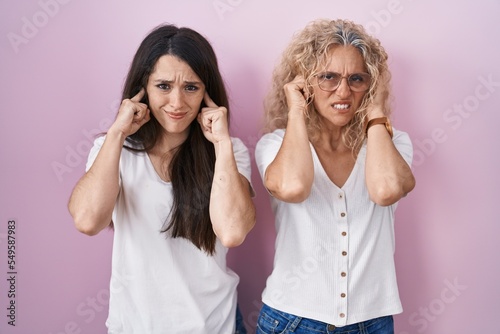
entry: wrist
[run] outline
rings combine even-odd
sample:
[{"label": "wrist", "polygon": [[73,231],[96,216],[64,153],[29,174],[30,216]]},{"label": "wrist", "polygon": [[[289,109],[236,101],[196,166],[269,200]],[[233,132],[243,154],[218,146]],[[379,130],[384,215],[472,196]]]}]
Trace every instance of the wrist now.
[{"label": "wrist", "polygon": [[114,139],[119,141],[123,143],[127,137],[127,136],[124,132],[119,130],[112,127],[107,131],[106,136],[107,138]]},{"label": "wrist", "polygon": [[387,117],[386,116],[383,109],[379,107],[375,107],[368,111],[367,117],[367,121],[369,121],[372,119],[383,117]]},{"label": "wrist", "polygon": [[214,144],[215,154],[216,152],[216,157],[223,152],[233,152],[232,142],[229,136],[228,138],[220,140]]},{"label": "wrist", "polygon": [[297,118],[300,119],[304,119],[306,112],[306,108],[304,107],[296,107],[289,109],[287,117],[289,118],[287,119],[293,119]]},{"label": "wrist", "polygon": [[378,117],[372,118],[368,120],[365,129],[365,134],[368,138],[368,133],[371,127],[378,125],[383,126],[384,126],[391,138],[393,137],[393,131],[391,122],[389,118],[385,116],[381,116],[383,117]]}]

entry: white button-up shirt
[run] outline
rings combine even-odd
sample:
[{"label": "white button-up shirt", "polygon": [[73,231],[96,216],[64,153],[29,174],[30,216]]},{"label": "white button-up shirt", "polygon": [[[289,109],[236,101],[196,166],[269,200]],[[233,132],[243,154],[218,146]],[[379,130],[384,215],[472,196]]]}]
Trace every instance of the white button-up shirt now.
[{"label": "white button-up shirt", "polygon": [[[395,243],[394,232],[394,214],[397,204],[385,207],[379,206],[370,200],[365,181],[366,144],[362,146],[350,176],[341,189],[328,178],[311,144],[314,167],[314,180],[310,195],[306,200],[300,203],[287,203],[271,197],[277,233],[274,269],[267,281],[263,296],[263,302],[276,309],[299,316],[317,320],[337,326],[343,326],[383,316],[402,312],[397,285],[394,260]],[[261,178],[281,147],[285,131],[280,129],[265,135],[258,142],[255,154]],[[408,164],[411,164],[413,151],[409,135],[400,131],[395,131],[393,141],[396,147]]]}]

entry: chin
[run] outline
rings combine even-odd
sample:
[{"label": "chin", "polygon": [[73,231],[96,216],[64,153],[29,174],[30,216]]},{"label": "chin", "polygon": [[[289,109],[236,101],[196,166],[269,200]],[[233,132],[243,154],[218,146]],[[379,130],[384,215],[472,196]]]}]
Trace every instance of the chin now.
[{"label": "chin", "polygon": [[331,115],[330,113],[329,117],[322,117],[324,121],[338,127],[342,127],[346,125],[352,120],[353,116],[353,114],[339,114]]}]

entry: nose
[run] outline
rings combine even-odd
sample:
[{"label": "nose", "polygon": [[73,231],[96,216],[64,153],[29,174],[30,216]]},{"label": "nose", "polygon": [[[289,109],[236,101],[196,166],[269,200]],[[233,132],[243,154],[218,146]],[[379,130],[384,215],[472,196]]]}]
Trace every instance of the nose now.
[{"label": "nose", "polygon": [[341,98],[345,98],[351,95],[351,90],[346,77],[342,78],[335,92]]},{"label": "nose", "polygon": [[183,97],[182,92],[178,89],[174,89],[168,94],[169,98],[169,105],[175,110],[177,110],[181,108],[183,104]]}]

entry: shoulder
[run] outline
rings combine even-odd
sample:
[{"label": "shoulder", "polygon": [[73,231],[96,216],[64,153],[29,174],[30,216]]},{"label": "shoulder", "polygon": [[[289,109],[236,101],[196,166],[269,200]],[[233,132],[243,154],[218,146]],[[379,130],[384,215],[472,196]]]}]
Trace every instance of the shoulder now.
[{"label": "shoulder", "polygon": [[283,139],[285,134],[285,129],[277,129],[273,131],[265,134],[259,139],[261,140],[270,140]]},{"label": "shoulder", "polygon": [[273,146],[273,142],[276,145],[281,145],[282,142],[285,134],[285,130],[283,129],[277,129],[272,132],[267,133],[262,136],[258,141],[257,144],[257,148],[263,149],[264,147]]},{"label": "shoulder", "polygon": [[[93,150],[100,150],[103,145],[106,138],[106,134],[105,134],[96,138],[93,143]],[[124,148],[138,149],[142,149],[143,145],[140,143],[135,142],[130,140],[126,140],[124,144]]]},{"label": "shoulder", "polygon": [[262,176],[264,173],[269,164],[274,160],[282,144],[285,133],[285,129],[277,129],[272,132],[264,134],[257,143],[255,150],[255,158],[258,168]]},{"label": "shoulder", "polygon": [[240,138],[236,137],[231,137],[231,141],[232,145],[233,153],[236,157],[238,156],[245,155],[249,155],[249,151],[246,145]]},{"label": "shoulder", "polygon": [[236,137],[231,137],[231,140],[233,148],[233,152],[234,156],[237,166],[238,172],[244,176],[250,183],[251,177],[251,161],[250,154],[248,149],[241,139]]},{"label": "shoulder", "polygon": [[102,135],[94,139],[93,146],[97,148],[101,148],[103,144],[106,137],[105,133],[104,135]]},{"label": "shoulder", "polygon": [[[89,153],[86,168],[87,171],[91,166],[97,157],[101,149],[104,144],[106,137],[105,133],[104,135],[98,137],[94,139],[93,145]],[[145,153],[138,151],[133,150],[139,150],[143,148],[143,145],[129,141],[126,141],[122,149],[121,156],[120,160],[122,161],[125,157],[130,157],[132,158]]]},{"label": "shoulder", "polygon": [[412,142],[408,133],[406,132],[395,129],[393,129],[393,136],[392,140],[394,144],[398,149],[399,150],[406,148],[404,147],[411,148],[412,148]]},{"label": "shoulder", "polygon": [[233,147],[233,151],[235,152],[243,150],[247,150],[247,147],[241,139],[237,137],[231,137],[231,142]]},{"label": "shoulder", "polygon": [[94,162],[104,143],[105,138],[105,134],[94,139],[93,146],[92,146],[88,155],[85,171],[88,171]]},{"label": "shoulder", "polygon": [[409,134],[406,132],[393,128],[393,141],[396,142],[407,142],[411,143],[411,140]]},{"label": "shoulder", "polygon": [[392,139],[395,147],[403,157],[408,164],[411,165],[413,158],[413,147],[409,134],[403,131],[393,129],[394,134]]},{"label": "shoulder", "polygon": [[231,141],[232,145],[233,153],[237,161],[237,162],[243,160],[249,160],[250,158],[250,154],[248,149],[244,142],[239,138],[237,137],[231,137]]}]

